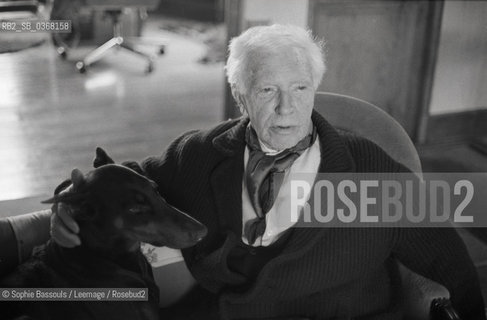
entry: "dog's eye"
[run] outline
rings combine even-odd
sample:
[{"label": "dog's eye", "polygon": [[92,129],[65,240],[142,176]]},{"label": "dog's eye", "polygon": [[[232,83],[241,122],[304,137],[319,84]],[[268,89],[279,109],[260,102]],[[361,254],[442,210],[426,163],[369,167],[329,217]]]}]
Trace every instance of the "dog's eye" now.
[{"label": "dog's eye", "polygon": [[156,194],[159,194],[159,191],[158,186],[155,182],[151,181],[151,185],[153,190]]},{"label": "dog's eye", "polygon": [[135,195],[135,201],[140,204],[144,204],[146,201],[145,202],[145,197],[141,194],[139,193]]},{"label": "dog's eye", "polygon": [[148,206],[140,205],[135,205],[137,206],[133,206],[129,208],[128,207],[128,212],[130,212],[132,214],[142,214],[147,213],[151,210],[150,209]]}]

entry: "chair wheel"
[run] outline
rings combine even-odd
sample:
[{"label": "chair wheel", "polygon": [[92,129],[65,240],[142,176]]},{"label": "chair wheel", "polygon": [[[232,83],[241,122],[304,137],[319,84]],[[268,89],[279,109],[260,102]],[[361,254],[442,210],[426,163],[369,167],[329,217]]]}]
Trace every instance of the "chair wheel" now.
[{"label": "chair wheel", "polygon": [[57,52],[61,58],[65,60],[67,57],[67,53],[65,48],[63,47],[58,47],[57,50]]},{"label": "chair wheel", "polygon": [[145,73],[147,74],[152,73],[154,69],[153,63],[148,63],[147,68],[146,66]]},{"label": "chair wheel", "polygon": [[85,64],[81,61],[78,61],[76,64],[76,68],[80,73],[84,73],[86,72],[86,68]]}]

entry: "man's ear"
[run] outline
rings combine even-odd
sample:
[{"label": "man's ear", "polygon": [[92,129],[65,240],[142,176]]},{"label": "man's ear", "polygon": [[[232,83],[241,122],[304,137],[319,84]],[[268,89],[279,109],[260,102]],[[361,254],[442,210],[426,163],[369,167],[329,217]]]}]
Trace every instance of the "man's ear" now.
[{"label": "man's ear", "polygon": [[102,148],[98,147],[96,149],[96,155],[94,160],[93,163],[94,168],[97,168],[103,165],[109,164],[113,164],[114,162]]},{"label": "man's ear", "polygon": [[238,107],[242,115],[246,115],[247,113],[246,108],[245,110],[244,98],[242,93],[240,93],[236,86],[236,84],[232,84],[231,87],[232,96],[233,96],[235,101],[236,101]]}]

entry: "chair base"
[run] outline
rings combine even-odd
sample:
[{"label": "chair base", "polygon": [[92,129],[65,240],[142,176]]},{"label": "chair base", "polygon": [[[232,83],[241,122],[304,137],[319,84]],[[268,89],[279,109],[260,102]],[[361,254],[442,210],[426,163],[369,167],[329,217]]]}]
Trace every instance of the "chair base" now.
[{"label": "chair base", "polygon": [[[141,51],[136,48],[137,45],[149,45],[156,48],[159,54],[165,54],[165,44],[154,40],[141,37],[123,37],[121,34],[121,28],[120,17],[123,12],[123,8],[105,10],[105,16],[111,19],[113,24],[113,37],[109,40],[89,53],[84,59],[77,62],[76,65],[77,70],[81,73],[85,73],[89,66],[98,61],[109,51],[113,48],[121,49],[122,48],[138,55],[147,60],[145,72],[150,74],[154,69],[154,64],[155,56]],[[65,59],[67,57],[68,45],[63,44],[63,41],[54,41],[57,46],[57,51],[60,56]],[[71,41],[75,43],[79,42],[79,30],[78,35],[74,34],[72,37]]]},{"label": "chair base", "polygon": [[[112,38],[89,53],[84,59],[77,62],[76,65],[77,70],[81,73],[85,73],[89,66],[103,58],[107,52],[108,52],[113,48],[119,49],[121,48],[127,50],[140,56],[148,61],[145,71],[147,73],[151,73],[154,69],[154,64],[155,56],[146,53],[139,50],[135,47],[138,44],[146,44],[149,42],[143,38],[131,37],[129,41],[123,37],[119,36]],[[151,44],[157,47],[159,54],[164,54],[165,50],[165,44]],[[58,52],[61,56],[66,57],[66,49],[62,47],[58,48]]]}]

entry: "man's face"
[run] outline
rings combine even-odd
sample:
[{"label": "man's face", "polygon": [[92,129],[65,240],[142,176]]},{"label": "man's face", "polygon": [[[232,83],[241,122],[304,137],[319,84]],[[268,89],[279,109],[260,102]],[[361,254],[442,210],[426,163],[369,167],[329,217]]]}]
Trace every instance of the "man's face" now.
[{"label": "man's face", "polygon": [[260,140],[267,146],[275,150],[282,150],[294,146],[312,130],[311,115],[314,103],[314,88],[309,63],[291,50],[288,52],[281,52],[277,54],[262,53],[256,56],[250,64],[251,75],[246,94],[240,95],[240,99]]}]

